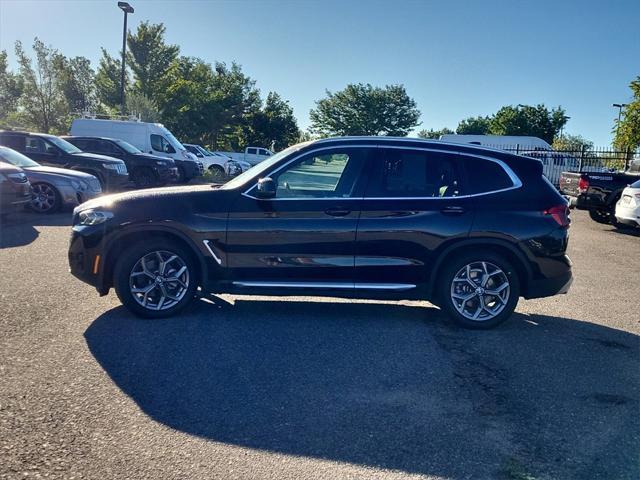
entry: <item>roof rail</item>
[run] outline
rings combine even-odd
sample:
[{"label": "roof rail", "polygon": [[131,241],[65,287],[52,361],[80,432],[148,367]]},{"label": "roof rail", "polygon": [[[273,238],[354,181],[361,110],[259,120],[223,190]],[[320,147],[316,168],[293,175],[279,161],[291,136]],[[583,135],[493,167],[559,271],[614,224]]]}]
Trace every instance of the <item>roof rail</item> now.
[{"label": "roof rail", "polygon": [[101,114],[90,112],[72,112],[78,117],[76,118],[91,119],[113,120],[128,121],[141,122],[141,118],[139,114],[137,115],[119,115],[105,114]]}]

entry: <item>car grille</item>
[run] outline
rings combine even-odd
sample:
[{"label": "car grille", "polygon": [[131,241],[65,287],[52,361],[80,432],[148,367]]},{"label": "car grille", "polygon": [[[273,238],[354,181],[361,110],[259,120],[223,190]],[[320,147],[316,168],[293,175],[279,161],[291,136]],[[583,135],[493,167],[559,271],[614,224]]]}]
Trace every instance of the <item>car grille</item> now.
[{"label": "car grille", "polygon": [[199,174],[202,175],[204,174],[204,166],[202,162],[196,162],[198,167]]}]

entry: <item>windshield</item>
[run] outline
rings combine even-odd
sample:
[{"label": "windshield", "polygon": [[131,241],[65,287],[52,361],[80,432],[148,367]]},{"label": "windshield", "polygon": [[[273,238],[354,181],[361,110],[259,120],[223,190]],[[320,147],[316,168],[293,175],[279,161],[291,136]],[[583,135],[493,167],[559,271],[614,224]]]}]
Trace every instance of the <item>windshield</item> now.
[{"label": "windshield", "polygon": [[15,166],[24,168],[35,167],[41,166],[39,164],[29,158],[14,150],[9,148],[0,146],[0,159]]},{"label": "windshield", "polygon": [[241,186],[253,178],[259,178],[262,173],[269,169],[283,158],[309,144],[311,142],[306,142],[297,144],[290,147],[275,154],[241,174],[222,186],[221,189],[234,189]]},{"label": "windshield", "polygon": [[205,156],[212,156],[214,155],[207,150],[200,146],[196,145],[197,150],[203,154]]},{"label": "windshield", "polygon": [[173,136],[171,132],[165,129],[164,130],[164,134],[169,141],[176,150],[186,150],[186,148]]},{"label": "windshield", "polygon": [[131,154],[137,154],[142,153],[141,150],[127,142],[118,139],[114,141],[116,142],[115,143],[128,153]]},{"label": "windshield", "polygon": [[68,154],[72,154],[81,153],[82,151],[78,148],[72,144],[60,138],[53,136],[45,136],[45,140],[53,144]]}]

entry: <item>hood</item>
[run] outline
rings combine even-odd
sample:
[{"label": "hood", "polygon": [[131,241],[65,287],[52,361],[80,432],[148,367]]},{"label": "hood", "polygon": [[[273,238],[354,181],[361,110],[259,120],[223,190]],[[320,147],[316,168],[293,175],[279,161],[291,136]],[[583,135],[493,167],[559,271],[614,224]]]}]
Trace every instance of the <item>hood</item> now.
[{"label": "hood", "polygon": [[105,163],[124,163],[122,160],[112,157],[104,155],[85,152],[71,154],[75,157],[79,157],[88,159],[93,160],[97,160],[101,161]]},{"label": "hood", "polygon": [[201,198],[211,198],[211,196],[225,195],[224,191],[218,190],[218,186],[208,185],[182,186],[175,186],[132,191],[112,194],[99,197],[84,203],[75,210],[83,210],[91,208],[102,208],[114,211],[129,209],[134,212],[138,209],[149,212],[147,216],[155,218],[167,212],[167,210],[182,209]]},{"label": "hood", "polygon": [[24,172],[24,170],[11,164],[4,162],[0,161],[0,173],[7,174],[17,173]]},{"label": "hood", "polygon": [[168,164],[173,164],[174,162],[172,158],[158,156],[150,154],[142,153],[138,153],[133,155],[137,158],[154,161],[160,161],[164,162]]},{"label": "hood", "polygon": [[30,178],[33,174],[37,174],[42,177],[55,177],[88,181],[96,178],[93,175],[86,173],[68,169],[45,166],[39,166],[35,167],[28,167],[24,169]]}]

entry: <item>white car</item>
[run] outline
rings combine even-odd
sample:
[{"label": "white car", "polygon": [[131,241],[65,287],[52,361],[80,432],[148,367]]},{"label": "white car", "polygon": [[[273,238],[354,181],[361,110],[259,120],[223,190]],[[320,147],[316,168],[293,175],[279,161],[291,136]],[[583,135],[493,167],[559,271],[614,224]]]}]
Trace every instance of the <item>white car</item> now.
[{"label": "white car", "polygon": [[640,179],[627,187],[623,190],[620,200],[616,203],[615,216],[618,222],[627,225],[638,227],[640,227]]},{"label": "white car", "polygon": [[228,179],[232,178],[249,169],[252,165],[247,162],[240,160],[235,160],[227,156],[217,152],[212,152],[199,145],[184,143],[185,148],[197,157],[203,164],[205,169],[209,170],[213,176],[215,182],[223,182]]}]

